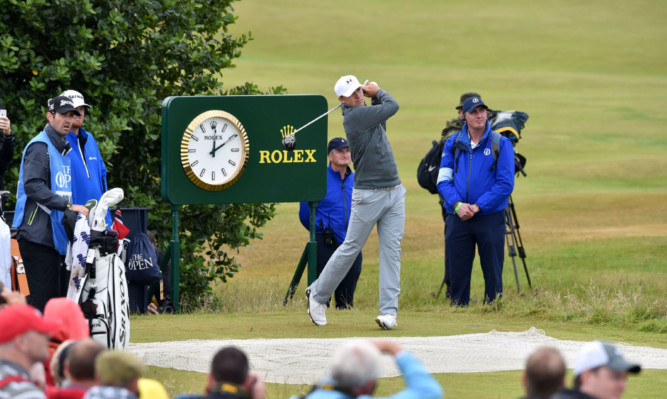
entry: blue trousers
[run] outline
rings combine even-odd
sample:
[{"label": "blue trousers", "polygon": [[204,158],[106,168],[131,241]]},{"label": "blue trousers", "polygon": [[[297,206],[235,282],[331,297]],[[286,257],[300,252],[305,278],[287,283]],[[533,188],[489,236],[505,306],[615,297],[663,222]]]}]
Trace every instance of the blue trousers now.
[{"label": "blue trousers", "polygon": [[[334,293],[335,301],[335,305],[337,309],[345,309],[353,307],[354,292],[362,269],[362,253],[360,252],[349,270],[343,279],[338,285]],[[335,251],[340,246],[337,243],[327,244],[323,234],[316,234],[317,248],[317,277],[319,277],[326,264]]]},{"label": "blue trousers", "polygon": [[445,248],[451,279],[451,305],[467,306],[470,298],[470,285],[473,262],[475,255],[476,246],[479,253],[481,266],[485,282],[485,292],[484,301],[491,303],[498,295],[502,297],[502,275],[504,256],[505,212],[501,211],[490,215],[477,215],[466,221],[462,221],[457,215],[451,214],[447,215],[445,238],[446,244]]}]

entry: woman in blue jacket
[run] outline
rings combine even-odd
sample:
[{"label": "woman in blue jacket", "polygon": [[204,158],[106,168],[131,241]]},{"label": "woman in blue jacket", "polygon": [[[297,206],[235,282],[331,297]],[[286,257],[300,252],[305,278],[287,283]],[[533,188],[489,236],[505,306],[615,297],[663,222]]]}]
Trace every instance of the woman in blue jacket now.
[{"label": "woman in blue jacket", "polygon": [[[485,292],[484,301],[490,303],[503,293],[502,276],[504,257],[505,215],[504,211],[508,204],[508,199],[513,190],[515,169],[513,148],[510,140],[491,130],[487,117],[487,107],[478,96],[465,99],[462,109],[466,121],[461,132],[449,138],[444,145],[437,185],[438,190],[444,199],[444,207],[447,213],[446,224],[445,249],[451,272],[451,297],[452,305],[468,306],[470,296],[470,281],[476,246],[479,252],[481,265],[485,281]],[[499,140],[499,150],[495,159],[493,140],[494,134]]]}]

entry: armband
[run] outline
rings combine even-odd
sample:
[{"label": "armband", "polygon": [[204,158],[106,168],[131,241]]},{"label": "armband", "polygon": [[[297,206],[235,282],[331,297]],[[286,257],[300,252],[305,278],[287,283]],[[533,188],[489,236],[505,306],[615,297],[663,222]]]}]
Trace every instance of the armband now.
[{"label": "armband", "polygon": [[459,202],[454,209],[455,213],[458,213],[458,211],[463,203],[464,202],[460,201]]}]

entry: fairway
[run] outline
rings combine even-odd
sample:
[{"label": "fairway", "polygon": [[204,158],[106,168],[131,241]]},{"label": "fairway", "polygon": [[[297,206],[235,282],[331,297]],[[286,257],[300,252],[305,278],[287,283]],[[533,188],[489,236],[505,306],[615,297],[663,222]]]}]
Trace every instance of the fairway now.
[{"label": "fairway", "polygon": [[[328,312],[329,326],[318,328],[311,323],[306,312],[305,275],[293,300],[283,307],[281,303],[309,235],[298,221],[298,203],[279,204],[276,217],[261,231],[265,237],[234,253],[243,267],[227,284],[215,283],[220,313],[157,317],[135,316],[132,320],[132,343],[209,339],[391,337],[431,337],[499,331],[527,331],[532,325],[559,340],[589,341],[595,339],[666,349],[667,345],[667,165],[667,51],[663,43],[667,33],[667,3],[660,1],[528,1],[464,3],[446,0],[313,2],[302,0],[244,0],[234,5],[238,20],[228,33],[236,35],[251,31],[254,39],[243,50],[236,69],[221,72],[226,89],[251,81],[262,89],[282,84],[290,94],[325,95],[329,109],[339,104],[332,87],[340,75],[355,74],[359,79],[375,81],[394,96],[402,108],[388,123],[387,132],[407,194],[405,236],[402,243],[401,293],[397,329],[380,331],[373,321],[378,305],[378,245],[375,231],[364,248],[363,269],[355,297],[355,310]],[[443,276],[443,224],[437,198],[417,185],[416,167],[449,119],[454,118],[460,94],[476,90],[491,109],[525,111],[530,117],[515,150],[527,158],[526,176],[517,177],[513,195],[533,290],[529,289],[521,261],[516,260],[521,293],[516,284],[512,260],[507,256],[503,275],[505,295],[501,306],[482,306],[480,301],[465,309],[450,308],[444,297],[434,298]],[[522,394],[517,370],[489,373],[437,374],[448,398],[515,398]],[[626,398],[662,398],[667,390],[667,371],[648,370],[630,378]],[[206,383],[203,374],[151,367],[152,376],[168,383],[170,394],[198,390]],[[304,387],[269,383],[270,398],[287,398]],[[340,110],[328,115],[328,138],[344,135]],[[471,297],[481,299],[484,281],[477,260],[472,276]],[[387,395],[403,386],[400,379],[388,379],[378,394]]]}]

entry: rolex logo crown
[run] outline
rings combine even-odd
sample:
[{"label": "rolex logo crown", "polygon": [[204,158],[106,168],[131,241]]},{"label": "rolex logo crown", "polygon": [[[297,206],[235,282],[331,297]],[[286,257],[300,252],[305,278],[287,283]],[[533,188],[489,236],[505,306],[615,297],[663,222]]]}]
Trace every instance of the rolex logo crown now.
[{"label": "rolex logo crown", "polygon": [[215,130],[217,126],[218,122],[216,120],[212,120],[210,123],[210,125],[211,129]]},{"label": "rolex logo crown", "polygon": [[284,138],[289,135],[293,133],[295,130],[293,126],[291,125],[284,125],[280,130],[282,137]]}]

